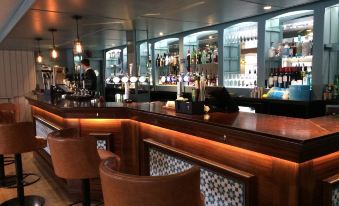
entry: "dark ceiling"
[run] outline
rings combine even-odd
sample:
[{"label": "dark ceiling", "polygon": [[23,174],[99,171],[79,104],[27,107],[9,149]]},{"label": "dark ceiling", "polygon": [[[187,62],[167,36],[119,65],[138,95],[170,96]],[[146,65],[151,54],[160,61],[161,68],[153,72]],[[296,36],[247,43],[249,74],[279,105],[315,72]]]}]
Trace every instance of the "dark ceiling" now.
[{"label": "dark ceiling", "polygon": [[158,0],[36,0],[32,7],[23,17],[0,45],[1,49],[26,49],[31,50],[36,47],[36,43],[33,38],[40,37],[44,39],[41,43],[42,47],[47,49],[51,47],[51,34],[47,28],[55,28],[59,30],[55,35],[55,39],[57,46],[65,48],[71,48],[76,32],[75,22],[71,17],[76,14],[84,17],[79,23],[80,35],[84,44],[87,49],[102,49],[125,44],[125,31],[133,29],[134,27],[138,30],[137,35],[137,40],[142,40],[146,38],[145,28],[148,28],[150,38],[158,37],[161,31],[165,35],[190,30],[210,25],[221,23],[264,13],[263,6],[269,4],[273,6],[272,11],[307,3],[315,2],[320,0],[202,0],[172,0],[168,1]]}]

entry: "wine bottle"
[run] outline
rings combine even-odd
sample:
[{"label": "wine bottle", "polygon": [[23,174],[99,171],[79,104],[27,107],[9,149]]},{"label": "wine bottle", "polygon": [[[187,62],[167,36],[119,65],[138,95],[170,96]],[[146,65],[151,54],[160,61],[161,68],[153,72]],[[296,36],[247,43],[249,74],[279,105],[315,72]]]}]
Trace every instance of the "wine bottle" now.
[{"label": "wine bottle", "polygon": [[283,87],[283,77],[282,68],[279,69],[278,82],[278,87],[281,88]]},{"label": "wine bottle", "polygon": [[187,71],[190,72],[190,68],[191,58],[190,51],[188,48],[187,58],[186,56],[187,64]]},{"label": "wine bottle", "polygon": [[276,87],[277,87],[278,83],[278,76],[277,69],[274,69],[273,80],[273,86]]},{"label": "wine bottle", "polygon": [[271,88],[274,86],[274,82],[273,73],[274,72],[272,67],[270,75],[268,79],[268,87]]},{"label": "wine bottle", "polygon": [[284,68],[283,83],[283,88],[287,88],[289,87],[288,83],[289,85],[288,80],[288,73],[287,68]]}]

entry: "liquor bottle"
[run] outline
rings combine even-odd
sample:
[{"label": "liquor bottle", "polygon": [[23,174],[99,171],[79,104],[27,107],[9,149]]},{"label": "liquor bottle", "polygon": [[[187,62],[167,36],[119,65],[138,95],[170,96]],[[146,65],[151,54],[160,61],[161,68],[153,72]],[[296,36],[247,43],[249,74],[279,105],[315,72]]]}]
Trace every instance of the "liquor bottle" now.
[{"label": "liquor bottle", "polygon": [[268,53],[268,57],[271,58],[275,57],[275,48],[273,46],[274,42],[271,42],[271,47],[269,49]]},{"label": "liquor bottle", "polygon": [[279,69],[278,80],[278,87],[281,88],[283,87],[283,75],[282,68]]},{"label": "liquor bottle", "polygon": [[206,50],[203,50],[202,53],[202,64],[206,64],[207,56]]},{"label": "liquor bottle", "polygon": [[296,55],[297,57],[301,57],[302,55],[302,46],[301,37],[302,36],[298,35],[298,40],[296,50]]},{"label": "liquor bottle", "polygon": [[[308,67],[307,70],[307,81],[309,86],[310,84],[310,90],[312,90],[312,83],[313,85],[312,78],[312,67]],[[339,82],[339,79],[338,80]]]},{"label": "liquor bottle", "polygon": [[200,49],[198,50],[197,59],[197,64],[202,64],[202,53]]},{"label": "liquor bottle", "polygon": [[168,66],[169,64],[169,55],[164,54],[165,59],[164,57],[165,61],[165,66]]},{"label": "liquor bottle", "polygon": [[301,74],[302,82],[303,85],[308,85],[307,78],[307,67],[305,66],[303,66]]},{"label": "liquor bottle", "polygon": [[193,49],[191,58],[191,62],[192,64],[196,64],[196,52],[194,48]]},{"label": "liquor bottle", "polygon": [[214,51],[214,63],[218,63],[218,52],[217,47]]},{"label": "liquor bottle", "polygon": [[160,59],[160,67],[163,67],[163,58],[161,54]]},{"label": "liquor bottle", "polygon": [[274,72],[272,67],[270,75],[268,79],[268,87],[271,88],[274,86],[274,82],[273,73]]},{"label": "liquor bottle", "polygon": [[160,67],[160,55],[158,53],[156,60],[156,66],[159,67]]},{"label": "liquor bottle", "polygon": [[290,45],[289,48],[290,46],[289,51],[289,55],[287,56],[292,57],[296,56],[295,55],[294,49],[295,51],[294,47],[295,49],[294,43],[294,39],[293,41]]},{"label": "liquor bottle", "polygon": [[273,80],[273,87],[277,87],[278,83],[278,76],[277,69],[274,69]]},{"label": "liquor bottle", "polygon": [[311,52],[310,50],[311,50],[310,46],[311,46],[309,39],[308,41],[308,36],[305,36],[305,40],[302,44],[302,56],[309,56]]},{"label": "liquor bottle", "polygon": [[289,52],[290,48],[289,44],[286,42],[283,49],[283,55],[282,56],[286,58],[287,57],[289,56]]},{"label": "liquor bottle", "polygon": [[191,60],[190,51],[188,48],[187,58],[186,56],[187,64],[187,71],[190,72],[190,64]]},{"label": "liquor bottle", "polygon": [[210,49],[208,52],[208,63],[212,63],[212,53]]}]

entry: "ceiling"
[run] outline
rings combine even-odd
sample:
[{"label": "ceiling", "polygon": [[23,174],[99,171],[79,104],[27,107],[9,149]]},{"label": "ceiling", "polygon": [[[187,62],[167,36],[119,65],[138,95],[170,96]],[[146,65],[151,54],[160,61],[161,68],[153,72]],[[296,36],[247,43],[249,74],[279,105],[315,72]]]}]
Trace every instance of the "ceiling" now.
[{"label": "ceiling", "polygon": [[[210,25],[221,23],[264,13],[263,6],[269,4],[273,6],[272,11],[303,4],[319,1],[321,0],[184,0],[172,0],[168,1],[156,0],[36,0],[34,4],[14,27],[5,39],[0,44],[0,49],[26,49],[31,50],[36,47],[36,43],[33,38],[40,37],[44,39],[41,41],[42,48],[51,48],[51,33],[47,31],[50,27],[58,29],[55,35],[55,41],[58,47],[67,48],[72,48],[72,42],[75,38],[76,28],[75,20],[71,18],[75,14],[83,16],[83,19],[79,21],[79,28],[80,36],[84,44],[87,49],[104,49],[125,44],[126,40],[125,30],[137,29],[137,40],[142,40],[146,38],[146,34],[145,30],[148,28],[150,38],[159,37],[159,31],[166,35],[186,31]],[[9,13],[5,13],[0,8],[0,27],[5,20]],[[1,0],[8,4],[17,2],[19,0]]]}]

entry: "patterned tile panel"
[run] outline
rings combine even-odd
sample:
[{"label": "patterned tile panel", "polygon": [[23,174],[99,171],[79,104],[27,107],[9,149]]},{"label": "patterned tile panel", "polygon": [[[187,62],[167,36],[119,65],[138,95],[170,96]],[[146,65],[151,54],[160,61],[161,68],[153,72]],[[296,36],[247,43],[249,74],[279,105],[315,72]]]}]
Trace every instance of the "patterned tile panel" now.
[{"label": "patterned tile panel", "polygon": [[339,184],[333,189],[332,194],[332,206],[339,206]]},{"label": "patterned tile panel", "polygon": [[97,149],[107,150],[107,141],[105,140],[97,140]]},{"label": "patterned tile panel", "polygon": [[[245,205],[245,185],[239,181],[226,177],[209,169],[205,168],[201,168],[201,183],[200,188],[205,197],[205,206],[241,206]],[[192,165],[190,162],[180,158],[172,156],[157,149],[151,147],[149,150],[150,170],[150,176],[160,176],[173,174],[184,171],[190,168]]]},{"label": "patterned tile panel", "polygon": [[[47,138],[48,134],[54,131],[56,131],[47,126],[41,121],[37,119],[35,120],[36,128],[36,136],[44,138]],[[43,149],[49,154],[50,154],[50,152],[49,147],[48,144],[46,148]]]}]

